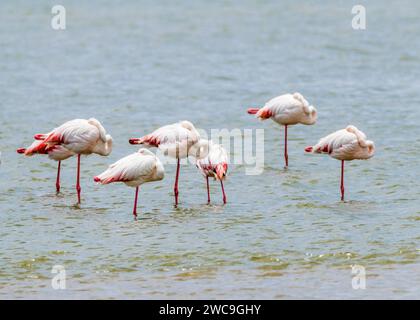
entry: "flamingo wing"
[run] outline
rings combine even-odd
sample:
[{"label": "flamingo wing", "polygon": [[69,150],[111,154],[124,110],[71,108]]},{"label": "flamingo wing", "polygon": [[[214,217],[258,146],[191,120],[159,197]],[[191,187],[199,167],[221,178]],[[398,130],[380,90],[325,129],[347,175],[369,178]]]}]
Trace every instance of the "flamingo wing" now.
[{"label": "flamingo wing", "polygon": [[83,153],[91,151],[94,147],[101,136],[100,131],[97,126],[92,124],[87,120],[80,119],[76,119],[68,122],[57,128],[49,135],[45,141],[45,143],[50,144],[58,144],[63,145],[72,152],[77,153]]},{"label": "flamingo wing", "polygon": [[358,141],[356,135],[344,129],[335,132],[321,139],[316,145],[312,147],[311,152],[316,153],[325,153],[330,155],[335,158],[339,159],[346,158],[346,159],[354,153],[358,146]]},{"label": "flamingo wing", "polygon": [[138,185],[148,180],[152,176],[156,169],[156,157],[149,155],[142,155],[141,153],[137,152],[121,159],[115,163],[110,166],[107,170],[100,175],[95,178],[95,181],[103,184],[107,184],[115,182],[123,182],[127,183],[132,182],[138,182]]},{"label": "flamingo wing", "polygon": [[304,106],[309,106],[309,104],[303,96],[298,93],[292,94],[285,94],[274,98],[267,102],[264,108],[269,109],[274,117],[278,117],[281,116],[286,117],[295,113],[301,113]]},{"label": "flamingo wing", "polygon": [[190,140],[198,140],[194,138],[189,130],[183,127],[178,124],[174,124],[172,125],[165,126],[156,130],[152,135],[154,137],[158,140],[160,145],[167,145],[179,143]]}]

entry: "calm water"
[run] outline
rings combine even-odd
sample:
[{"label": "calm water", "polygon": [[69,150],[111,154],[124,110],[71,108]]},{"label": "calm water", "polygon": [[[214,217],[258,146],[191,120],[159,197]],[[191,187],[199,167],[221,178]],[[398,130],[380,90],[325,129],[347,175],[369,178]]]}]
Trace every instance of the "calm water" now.
[{"label": "calm water", "polygon": [[[211,1],[88,1],[60,1],[67,9],[67,31],[53,31],[50,26],[50,10],[55,1],[0,1],[0,149],[2,153],[0,192],[0,298],[357,298],[420,298],[419,197],[420,98],[419,94],[420,2],[413,0],[384,5],[382,1],[367,1],[367,31],[354,31],[351,27],[351,3],[343,1]],[[141,220],[134,222],[131,215],[133,190],[122,185],[96,186],[91,180],[112,162],[136,150],[126,142],[130,136],[140,136],[161,125],[188,118],[201,128],[265,128],[265,172],[260,176],[246,176],[243,165],[231,166],[226,188],[229,204],[222,207],[219,186],[212,184],[213,205],[207,207],[204,181],[194,166],[183,166],[181,170],[179,209],[173,208],[172,189],[175,167],[167,164],[165,181],[142,187],[140,195]],[[83,205],[75,208],[75,158],[63,163],[63,195],[54,195],[55,163],[43,157],[23,158],[15,153],[15,148],[29,144],[34,133],[43,132],[67,120],[92,117],[100,119],[115,139],[115,150],[109,158],[93,156],[82,160]],[[319,122],[314,126],[295,126],[290,129],[290,170],[282,170],[282,133],[273,123],[256,121],[244,112],[246,107],[259,104],[271,97],[289,91],[301,91],[319,110]],[[372,160],[349,163],[346,176],[347,202],[339,202],[339,162],[333,159],[303,155],[303,148],[330,132],[345,127],[349,122],[357,126],[376,142],[377,154]],[[52,265],[64,265],[67,272],[67,290],[58,291],[51,289]],[[351,268],[355,264],[364,265],[367,275],[367,290],[353,290]]]}]

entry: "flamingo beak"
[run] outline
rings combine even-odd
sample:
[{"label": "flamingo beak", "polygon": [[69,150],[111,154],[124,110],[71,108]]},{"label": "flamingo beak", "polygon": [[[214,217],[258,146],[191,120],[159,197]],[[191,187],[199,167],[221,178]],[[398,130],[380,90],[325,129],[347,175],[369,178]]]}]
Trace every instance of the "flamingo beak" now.
[{"label": "flamingo beak", "polygon": [[17,148],[17,153],[20,154],[24,154],[26,151],[26,149],[24,148],[19,148],[18,150]]},{"label": "flamingo beak", "polygon": [[140,139],[138,138],[131,138],[130,140],[129,138],[129,142],[132,146],[133,145],[139,144]]},{"label": "flamingo beak", "polygon": [[309,153],[313,151],[313,147],[311,146],[309,146],[305,148],[305,152],[308,152]]}]

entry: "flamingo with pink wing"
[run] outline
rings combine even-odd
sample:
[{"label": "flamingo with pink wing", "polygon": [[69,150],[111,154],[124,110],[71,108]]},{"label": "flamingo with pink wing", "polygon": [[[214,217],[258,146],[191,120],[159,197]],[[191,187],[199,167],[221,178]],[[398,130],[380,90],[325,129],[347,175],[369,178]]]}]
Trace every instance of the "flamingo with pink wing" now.
[{"label": "flamingo with pink wing", "polygon": [[177,159],[177,168],[174,186],[175,206],[178,206],[178,199],[179,191],[178,187],[180,168],[180,159],[186,158],[191,155],[197,158],[201,158],[205,156],[205,150],[208,150],[208,141],[200,138],[200,135],[192,123],[188,121],[182,121],[161,127],[151,133],[140,138],[133,138],[129,140],[129,144],[137,145],[139,144],[148,147],[157,147],[167,156]]},{"label": "flamingo with pink wing", "polygon": [[285,167],[288,168],[288,126],[299,124],[311,125],[315,123],[317,119],[317,111],[314,106],[310,105],[306,99],[299,93],[295,93],[293,94],[287,94],[281,95],[270,100],[261,108],[250,108],[246,111],[250,114],[255,114],[257,118],[262,120],[271,119],[280,125],[284,126],[284,149]]},{"label": "flamingo with pink wing", "polygon": [[59,178],[60,178],[61,161],[77,154],[77,176],[76,187],[78,198],[78,204],[82,203],[81,202],[80,169],[81,155],[97,154],[103,156],[108,156],[112,151],[112,145],[113,141],[111,136],[107,134],[103,126],[98,120],[92,118],[88,120],[80,119],[69,121],[51,131],[47,134],[36,134],[34,143],[28,149],[18,149],[17,151],[28,156],[36,154],[47,154],[52,159],[59,161],[57,177],[57,191],[60,190]]},{"label": "flamingo with pink wing", "polygon": [[140,185],[149,182],[158,181],[164,179],[164,168],[160,160],[151,151],[144,148],[142,148],[137,152],[135,153],[123,158],[110,166],[105,172],[94,178],[94,181],[104,185],[112,183],[120,182],[124,183],[128,186],[136,188],[133,214],[136,219],[137,217],[137,206],[139,190]]},{"label": "flamingo with pink wing", "polygon": [[228,168],[228,156],[226,151],[221,145],[213,143],[212,141],[208,141],[208,152],[207,156],[201,159],[197,159],[196,165],[206,179],[207,190],[208,200],[208,205],[210,202],[210,197],[209,178],[212,177],[216,180],[220,181],[223,197],[223,202],[225,205],[227,201],[223,183],[226,177]]},{"label": "flamingo with pink wing", "polygon": [[327,154],[331,157],[341,161],[341,183],[340,187],[341,195],[341,200],[344,201],[344,195],[345,191],[344,184],[344,161],[361,160],[367,160],[374,156],[375,150],[374,142],[367,139],[365,134],[354,126],[350,125],[345,128],[346,129],[339,130],[325,137],[320,139],[316,145],[307,147],[304,151],[311,153]]}]

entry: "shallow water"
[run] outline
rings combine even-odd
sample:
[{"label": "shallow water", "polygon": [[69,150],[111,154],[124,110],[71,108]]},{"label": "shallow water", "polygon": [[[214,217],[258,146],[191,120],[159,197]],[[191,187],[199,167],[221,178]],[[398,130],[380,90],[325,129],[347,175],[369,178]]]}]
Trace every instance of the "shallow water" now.
[{"label": "shallow water", "polygon": [[[367,1],[367,31],[354,31],[351,27],[351,6],[344,1],[250,1],[158,1],[60,1],[67,9],[67,30],[54,32],[50,26],[50,9],[54,1],[28,1],[0,2],[0,113],[0,149],[2,153],[0,192],[0,298],[354,298],[420,298],[419,222],[420,218],[419,148],[420,136],[419,118],[420,4],[414,0],[385,5],[380,1]],[[96,186],[91,179],[114,161],[136,150],[126,142],[129,137],[142,135],[161,125],[188,118],[202,129],[223,128],[265,128],[265,170],[260,176],[245,175],[245,165],[231,165],[226,186],[228,204],[223,207],[219,186],[212,182],[212,205],[206,206],[205,182],[193,165],[183,165],[181,171],[179,208],[173,208],[172,189],[175,165],[166,165],[166,180],[142,187],[140,195],[140,221],[134,222],[131,215],[134,191],[122,185]],[[55,163],[43,157],[23,158],[15,153],[15,149],[29,144],[34,133],[43,132],[73,118],[88,118],[97,117],[114,137],[116,149],[108,159],[95,156],[82,159],[83,205],[75,207],[75,158],[63,163],[62,195],[54,196]],[[339,202],[339,162],[333,159],[303,155],[303,148],[321,137],[350,123],[356,125],[376,142],[376,156],[370,160],[353,162],[346,166],[346,203]],[[319,122],[314,126],[295,126],[289,129],[289,170],[283,170],[282,145],[283,134],[274,123],[256,121],[244,112],[246,107],[258,105],[276,94],[300,91],[319,110]],[[366,267],[366,290],[352,290],[351,264]],[[67,275],[67,290],[52,290],[53,265],[64,265]]]}]

